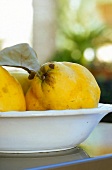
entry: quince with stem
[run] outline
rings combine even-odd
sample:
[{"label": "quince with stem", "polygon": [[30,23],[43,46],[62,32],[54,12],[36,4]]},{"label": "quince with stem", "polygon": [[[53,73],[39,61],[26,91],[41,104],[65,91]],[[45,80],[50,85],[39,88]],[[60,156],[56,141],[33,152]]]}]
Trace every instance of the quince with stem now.
[{"label": "quince with stem", "polygon": [[27,110],[54,110],[71,109],[92,108],[93,108],[97,107],[99,102],[100,96],[100,89],[94,77],[90,72],[90,71],[83,66],[75,63],[67,62],[49,62],[44,64],[43,64],[38,72],[32,81],[31,86],[27,92],[26,95],[26,106]]}]

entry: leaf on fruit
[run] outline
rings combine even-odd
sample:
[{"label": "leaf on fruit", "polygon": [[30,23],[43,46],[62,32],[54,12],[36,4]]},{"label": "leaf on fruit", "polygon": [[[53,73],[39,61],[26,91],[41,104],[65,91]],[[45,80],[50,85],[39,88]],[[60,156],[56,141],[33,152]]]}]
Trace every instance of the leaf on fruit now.
[{"label": "leaf on fruit", "polygon": [[36,52],[28,45],[30,44],[24,43],[20,43],[22,44],[13,45],[15,46],[8,47],[0,51],[0,65],[3,66],[8,66],[22,68],[27,71],[29,72],[29,75],[33,70],[33,72],[37,72],[40,68],[40,64],[39,64]]}]

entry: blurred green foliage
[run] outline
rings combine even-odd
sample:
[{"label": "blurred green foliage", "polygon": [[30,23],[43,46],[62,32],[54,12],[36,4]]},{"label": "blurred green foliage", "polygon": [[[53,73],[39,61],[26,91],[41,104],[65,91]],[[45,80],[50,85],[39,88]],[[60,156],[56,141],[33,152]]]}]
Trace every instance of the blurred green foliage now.
[{"label": "blurred green foliage", "polygon": [[[84,55],[84,51],[88,48],[92,48],[95,54],[95,52],[97,48],[106,42],[112,42],[112,36],[110,36],[110,34],[112,35],[112,30],[105,24],[103,22],[99,16],[99,14],[97,11],[96,5],[96,1],[94,0],[88,1],[90,0],[76,0],[78,1],[72,0],[60,0],[62,1],[58,1],[58,21],[57,19],[58,25],[58,29],[56,42],[57,46],[57,49],[55,53],[52,58],[52,60],[59,61],[67,61],[79,63],[86,65],[88,61],[85,59]],[[92,61],[88,64],[90,64],[94,61]]]}]

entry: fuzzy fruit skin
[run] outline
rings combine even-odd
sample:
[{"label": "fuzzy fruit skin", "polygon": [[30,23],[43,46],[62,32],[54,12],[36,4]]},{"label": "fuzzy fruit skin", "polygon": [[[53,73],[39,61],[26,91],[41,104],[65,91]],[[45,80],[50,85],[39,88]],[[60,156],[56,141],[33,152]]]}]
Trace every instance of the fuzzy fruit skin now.
[{"label": "fuzzy fruit skin", "polygon": [[83,66],[75,63],[67,62],[54,62],[52,63],[45,63],[41,68],[39,73],[41,78],[37,77],[36,75],[32,81],[32,82],[31,86],[26,95],[26,104],[27,110],[54,110],[73,109],[90,108],[94,108],[98,106],[99,101],[100,97],[100,89],[94,77],[90,72],[90,71]]},{"label": "fuzzy fruit skin", "polygon": [[11,70],[13,71],[9,71],[12,76],[16,79],[18,80],[22,87],[24,94],[25,95],[31,84],[31,81],[33,81],[28,79],[29,74],[26,72],[21,71],[17,71]]},{"label": "fuzzy fruit skin", "polygon": [[25,99],[22,88],[19,82],[12,76],[11,75],[7,70],[0,66],[0,111],[4,112],[5,111],[24,111],[26,110],[26,106]]}]

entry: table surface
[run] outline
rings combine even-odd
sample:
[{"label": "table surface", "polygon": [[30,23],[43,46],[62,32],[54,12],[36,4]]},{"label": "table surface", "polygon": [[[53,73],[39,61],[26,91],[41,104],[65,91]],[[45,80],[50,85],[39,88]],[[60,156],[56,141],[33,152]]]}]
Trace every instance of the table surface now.
[{"label": "table surface", "polygon": [[112,123],[102,123],[102,122],[97,125],[97,126],[90,135],[80,146],[82,148],[87,152],[90,157],[94,157],[108,154],[112,154]]}]

